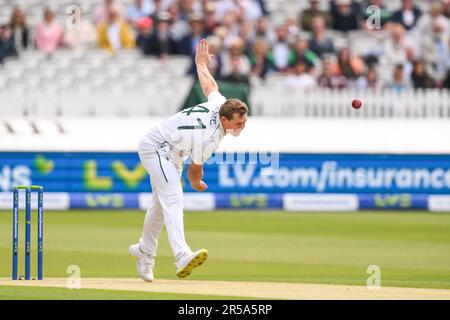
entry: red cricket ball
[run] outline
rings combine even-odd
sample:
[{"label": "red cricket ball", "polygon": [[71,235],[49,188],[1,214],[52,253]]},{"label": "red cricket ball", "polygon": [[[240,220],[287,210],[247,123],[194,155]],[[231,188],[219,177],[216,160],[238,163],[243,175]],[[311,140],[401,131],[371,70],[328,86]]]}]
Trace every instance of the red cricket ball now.
[{"label": "red cricket ball", "polygon": [[358,99],[354,99],[352,102],[352,106],[354,109],[358,109],[361,108],[362,104],[362,102]]}]

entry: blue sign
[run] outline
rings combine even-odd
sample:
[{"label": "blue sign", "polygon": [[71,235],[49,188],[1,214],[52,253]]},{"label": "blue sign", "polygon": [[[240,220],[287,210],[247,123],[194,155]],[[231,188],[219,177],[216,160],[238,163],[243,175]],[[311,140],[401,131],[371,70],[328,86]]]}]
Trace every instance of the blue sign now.
[{"label": "blue sign", "polygon": [[[450,155],[376,155],[354,154],[288,154],[272,155],[268,161],[252,154],[243,154],[242,161],[224,161],[215,156],[204,166],[204,179],[208,186],[208,192],[236,194],[226,198],[220,198],[219,203],[229,203],[236,207],[247,207],[270,206],[280,200],[277,194],[288,193],[332,193],[377,194],[378,198],[363,200],[375,203],[379,206],[389,206],[398,200],[389,198],[389,194],[402,194],[397,206],[408,206],[407,194],[450,194]],[[151,192],[148,176],[136,153],[55,153],[7,152],[0,154],[0,191],[11,191],[14,185],[44,185],[46,192],[128,193]],[[120,202],[120,198],[112,198],[110,202],[103,199],[89,199],[89,203],[103,204],[112,206]],[[186,192],[194,192],[187,181],[185,169],[181,180]],[[274,194],[268,198],[263,196],[246,198],[245,194]]]},{"label": "blue sign", "polygon": [[282,194],[274,194],[260,193],[256,194],[238,193],[216,193],[215,196],[216,208],[233,209],[277,209],[282,208]]},{"label": "blue sign", "polygon": [[392,210],[397,210],[420,209],[428,209],[428,195],[422,194],[411,194],[404,193],[400,194],[358,194],[359,204],[359,209],[369,209]]}]

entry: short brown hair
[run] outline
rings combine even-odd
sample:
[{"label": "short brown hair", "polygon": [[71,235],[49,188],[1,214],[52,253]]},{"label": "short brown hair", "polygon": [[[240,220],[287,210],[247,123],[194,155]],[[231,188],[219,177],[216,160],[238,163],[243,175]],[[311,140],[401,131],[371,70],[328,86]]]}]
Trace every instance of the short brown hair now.
[{"label": "short brown hair", "polygon": [[229,99],[220,107],[219,114],[220,117],[224,116],[225,117],[229,120],[233,119],[234,113],[238,113],[240,117],[241,117],[249,112],[247,105],[243,102],[237,99]]}]

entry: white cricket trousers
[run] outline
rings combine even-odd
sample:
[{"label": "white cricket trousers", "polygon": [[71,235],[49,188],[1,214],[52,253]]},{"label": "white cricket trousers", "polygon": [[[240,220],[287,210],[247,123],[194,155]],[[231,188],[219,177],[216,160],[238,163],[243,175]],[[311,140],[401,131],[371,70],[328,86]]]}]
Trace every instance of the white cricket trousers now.
[{"label": "white cricket trousers", "polygon": [[139,157],[150,177],[152,190],[152,200],[145,217],[142,236],[140,239],[140,247],[143,252],[152,256],[156,256],[159,235],[165,224],[170,245],[176,259],[178,260],[183,254],[192,252],[186,242],[184,233],[183,212],[183,192],[181,184],[181,170],[177,171],[176,167],[169,159],[163,149],[147,151],[139,151]]}]

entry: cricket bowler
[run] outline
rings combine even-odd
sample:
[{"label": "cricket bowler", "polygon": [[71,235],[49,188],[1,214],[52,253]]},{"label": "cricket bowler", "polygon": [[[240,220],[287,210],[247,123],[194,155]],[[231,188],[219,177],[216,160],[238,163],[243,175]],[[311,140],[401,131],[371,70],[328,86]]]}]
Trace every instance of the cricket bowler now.
[{"label": "cricket bowler", "polygon": [[154,280],[153,272],[159,236],[165,224],[170,245],[176,260],[176,275],[181,278],[187,277],[195,267],[202,265],[208,257],[208,251],[203,249],[193,252],[186,242],[184,233],[183,212],[183,192],[181,182],[183,163],[189,156],[191,160],[187,172],[187,177],[192,188],[202,193],[208,186],[202,181],[203,175],[203,164],[219,146],[224,136],[229,133],[237,137],[246,125],[248,109],[245,103],[236,99],[227,99],[219,93],[217,84],[207,67],[211,57],[208,42],[203,38],[196,46],[195,62],[201,87],[208,101],[184,110],[167,119],[158,126],[152,129],[141,139],[139,147],[139,157],[150,177],[152,190],[152,200],[145,217],[142,235],[139,243],[129,246],[129,252],[136,260],[137,273],[144,280],[150,282]]}]

